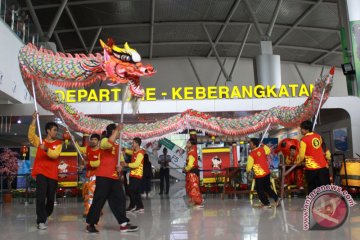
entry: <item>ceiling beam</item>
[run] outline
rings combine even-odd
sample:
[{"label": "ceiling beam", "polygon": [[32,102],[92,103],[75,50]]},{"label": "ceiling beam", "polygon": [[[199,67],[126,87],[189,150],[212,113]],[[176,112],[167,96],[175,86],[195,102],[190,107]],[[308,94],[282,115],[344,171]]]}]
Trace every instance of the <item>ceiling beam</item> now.
[{"label": "ceiling beam", "polygon": [[297,26],[314,10],[322,3],[322,0],[318,0],[315,4],[310,7],[305,11],[304,12],[295,22],[292,27],[285,32],[278,40],[274,43],[273,48],[277,47],[295,28]]},{"label": "ceiling beam", "polygon": [[[99,4],[115,2],[119,2],[119,0],[83,0],[85,1],[81,1],[69,2],[68,5],[71,6],[83,5],[94,4]],[[33,6],[35,10],[41,9],[56,8],[60,6],[59,2],[54,4],[47,4]],[[295,3],[300,3],[312,5],[316,4],[316,2],[309,0],[288,0],[288,2]],[[338,4],[335,2],[334,2],[324,2],[321,4],[334,6]],[[29,10],[29,8],[28,7],[23,10]]]},{"label": "ceiling beam", "polygon": [[296,69],[299,76],[302,82],[302,84],[306,84],[306,83],[302,74],[297,64],[294,64],[295,68]]},{"label": "ceiling beam", "polygon": [[245,0],[245,3],[249,13],[252,19],[254,24],[255,24],[255,27],[261,38],[263,38],[264,34],[262,29],[256,16],[253,10],[252,9],[250,4],[248,0]]},{"label": "ceiling beam", "polygon": [[191,59],[190,58],[189,56],[188,60],[194,73],[197,80],[199,84],[199,86],[203,86],[203,85],[198,74],[194,65]]},{"label": "ceiling beam", "polygon": [[48,40],[52,37],[54,31],[63,12],[64,9],[68,1],[69,0],[63,0],[50,26],[48,32],[47,30],[46,36]]},{"label": "ceiling beam", "polygon": [[43,41],[44,42],[46,47],[51,49],[54,52],[56,52],[56,49],[53,49],[52,45],[48,44],[47,45],[48,40],[46,36],[45,36],[39,21],[36,13],[32,5],[31,0],[25,0],[27,6],[28,6],[30,14],[34,23],[35,27],[37,30],[39,34],[41,41]]},{"label": "ceiling beam", "polygon": [[[154,46],[165,46],[190,45],[207,45],[210,43],[207,41],[176,41],[174,42],[158,42],[154,43]],[[311,51],[318,52],[322,52],[326,53],[331,51],[331,50],[316,48],[298,46],[284,45],[279,45],[278,48],[293,49],[298,50]],[[218,45],[226,45],[241,46],[242,42],[232,42],[226,41],[228,42],[219,42]],[[131,46],[134,47],[146,47],[150,44],[146,43],[132,43]],[[80,52],[84,49],[80,48],[75,48],[77,49],[66,49],[66,52]],[[259,47],[261,43],[246,43],[246,46],[252,46]],[[341,54],[343,53],[340,51],[335,51],[332,53]],[[99,46],[95,47],[93,48],[95,49],[103,49]]]},{"label": "ceiling beam", "polygon": [[331,54],[334,53],[335,53],[336,49],[341,48],[341,43],[339,44],[334,47],[328,52],[319,57],[310,63],[311,65],[315,64],[319,61]]},{"label": "ceiling beam", "polygon": [[31,0],[25,0],[25,2],[32,18],[32,20],[34,23],[35,27],[37,30],[40,36],[40,38],[42,41],[46,41],[44,33],[42,29],[36,13],[33,6],[31,2]]},{"label": "ceiling beam", "polygon": [[54,36],[55,40],[60,49],[61,52],[65,52],[65,51],[63,47],[62,43],[57,33],[55,31]]},{"label": "ceiling beam", "polygon": [[271,20],[269,25],[268,28],[266,35],[267,38],[270,39],[272,34],[273,29],[275,25],[275,23],[279,13],[281,5],[283,1],[284,0],[278,0]]},{"label": "ceiling beam", "polygon": [[231,81],[230,77],[229,76],[226,71],[226,70],[222,64],[219,56],[217,51],[215,47],[215,45],[212,41],[211,37],[204,23],[203,28],[207,36],[208,40],[208,41],[210,44],[212,49],[215,54],[216,59],[218,63],[220,66],[221,70],[223,74],[226,79],[226,81]]},{"label": "ceiling beam", "polygon": [[251,30],[252,24],[249,24],[249,26],[247,28],[245,36],[243,40],[240,48],[236,58],[233,65],[232,69],[230,73],[230,79],[231,79],[234,72],[236,68],[238,62],[240,58],[246,43]]},{"label": "ceiling beam", "polygon": [[154,32],[155,13],[155,0],[152,0],[151,9],[150,30],[150,38],[149,55],[149,59],[152,59],[153,51]]},{"label": "ceiling beam", "polygon": [[[218,82],[222,73],[221,69],[221,67],[216,81],[214,85],[215,86],[219,85],[218,84]],[[222,64],[224,66],[225,66],[227,59],[228,58],[224,58],[224,60]],[[226,85],[226,80],[225,83]]]},{"label": "ceiling beam", "polygon": [[102,28],[100,27],[97,32],[93,40],[92,44],[90,48],[89,53],[92,53],[96,43],[99,37],[102,30]]},{"label": "ceiling beam", "polygon": [[[77,28],[81,31],[95,30],[101,27],[104,29],[128,28],[145,27],[149,27],[152,23],[129,23],[125,24],[119,24],[103,25],[99,25],[84,27]],[[216,25],[221,26],[225,23],[218,21],[180,21],[182,22],[176,21],[172,21],[168,22],[154,22],[154,26],[169,26],[198,25],[206,24],[207,25]],[[304,26],[296,26],[295,29],[314,31],[323,32],[328,32],[339,33],[340,31],[339,29],[325,28],[312,27]],[[247,26],[253,22],[229,22],[228,26]],[[279,24],[275,24],[274,27],[277,28],[289,29],[294,26],[289,25]],[[65,33],[72,32],[76,31],[72,28],[70,29],[66,29],[56,30],[57,33]],[[268,23],[263,23],[259,22],[260,25],[268,25]]]},{"label": "ceiling beam", "polygon": [[[86,0],[84,1],[77,1],[73,2],[73,1],[68,3],[68,6],[77,6],[82,5],[95,4],[99,4],[115,2],[121,2],[118,0]],[[38,5],[33,8],[36,10],[52,8],[56,8],[60,6],[60,4],[56,3],[52,4],[48,4]],[[28,10],[26,7],[24,10]]]},{"label": "ceiling beam", "polygon": [[68,6],[66,6],[65,9],[75,30],[84,49],[87,54],[88,52],[88,48],[87,48],[85,43],[79,30],[71,12]]},{"label": "ceiling beam", "polygon": [[[241,1],[242,0],[236,0],[233,4],[226,18],[224,23],[221,28],[215,40],[214,44],[215,48],[216,46],[223,34],[231,19],[233,15],[237,9]],[[212,48],[208,51],[207,57],[210,57],[212,53]]]}]

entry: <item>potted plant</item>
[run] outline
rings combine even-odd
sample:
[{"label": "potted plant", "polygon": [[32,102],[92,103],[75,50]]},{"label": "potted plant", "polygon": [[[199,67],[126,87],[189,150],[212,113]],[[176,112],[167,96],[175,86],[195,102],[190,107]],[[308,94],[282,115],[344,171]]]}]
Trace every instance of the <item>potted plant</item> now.
[{"label": "potted plant", "polygon": [[3,148],[1,153],[0,154],[0,175],[2,175],[6,178],[7,182],[7,187],[8,191],[4,195],[4,202],[11,202],[12,197],[11,192],[12,194],[12,183],[18,170],[18,165],[19,153],[15,152],[8,148]]}]

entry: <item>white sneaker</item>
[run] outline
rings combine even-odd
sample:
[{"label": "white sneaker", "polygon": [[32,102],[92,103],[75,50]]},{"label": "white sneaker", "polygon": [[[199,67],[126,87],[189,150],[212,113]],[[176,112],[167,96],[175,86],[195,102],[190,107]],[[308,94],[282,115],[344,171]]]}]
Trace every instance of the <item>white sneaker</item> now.
[{"label": "white sneaker", "polygon": [[39,223],[37,227],[39,230],[46,230],[47,228],[46,224],[44,223]]},{"label": "white sneaker", "polygon": [[277,201],[275,203],[275,207],[278,207],[280,204],[282,200],[282,198],[278,197]]},{"label": "white sneaker", "polygon": [[134,212],[139,213],[144,213],[144,208],[136,208],[134,211]]},{"label": "white sneaker", "polygon": [[198,205],[194,205],[193,208],[198,209],[203,209],[204,207],[204,205],[202,204]]}]

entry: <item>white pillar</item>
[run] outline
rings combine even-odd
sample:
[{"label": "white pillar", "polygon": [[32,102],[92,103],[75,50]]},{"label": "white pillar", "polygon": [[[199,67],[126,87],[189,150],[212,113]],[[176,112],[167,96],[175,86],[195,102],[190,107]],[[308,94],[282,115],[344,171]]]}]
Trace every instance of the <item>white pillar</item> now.
[{"label": "white pillar", "polygon": [[276,85],[276,88],[279,89],[281,85],[281,74],[280,55],[273,55],[272,45],[272,41],[261,41],[261,55],[256,56],[256,65],[257,79],[256,83],[260,85],[265,85],[263,86],[270,85],[268,86]]}]

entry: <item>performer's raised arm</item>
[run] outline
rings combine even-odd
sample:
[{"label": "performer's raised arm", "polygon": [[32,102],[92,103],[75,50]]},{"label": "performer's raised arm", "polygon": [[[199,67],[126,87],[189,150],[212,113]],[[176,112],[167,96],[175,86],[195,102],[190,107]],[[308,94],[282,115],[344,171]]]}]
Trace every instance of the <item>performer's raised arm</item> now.
[{"label": "performer's raised arm", "polygon": [[38,147],[40,144],[40,139],[36,134],[36,118],[37,112],[34,112],[32,116],[32,121],[29,127],[28,132],[28,137],[29,141],[34,147]]}]

